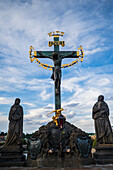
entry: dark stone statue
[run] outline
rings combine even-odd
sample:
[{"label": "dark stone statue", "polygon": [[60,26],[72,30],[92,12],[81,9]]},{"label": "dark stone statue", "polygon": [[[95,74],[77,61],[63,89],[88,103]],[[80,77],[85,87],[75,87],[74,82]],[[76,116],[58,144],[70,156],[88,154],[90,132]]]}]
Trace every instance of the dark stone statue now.
[{"label": "dark stone statue", "polygon": [[[60,56],[59,55],[57,52],[54,52],[52,55],[52,57],[54,64],[53,72],[51,78],[52,79],[55,81],[56,93],[60,93],[59,92],[61,81],[61,67],[62,57]],[[70,57],[76,52],[71,52],[73,53],[64,57]]]},{"label": "dark stone statue", "polygon": [[[73,54],[76,52],[72,52],[70,55],[64,56],[65,57],[60,56],[58,52],[54,52],[53,54],[52,52],[52,59],[54,63],[53,72],[51,76],[51,80],[52,78],[55,82],[55,87],[57,95],[59,92],[61,81],[61,67],[62,59],[65,58],[73,56]],[[38,53],[42,56],[46,58],[47,58],[49,57],[44,55],[40,52],[42,51],[38,51]]]},{"label": "dark stone statue", "polygon": [[20,100],[18,97],[15,101],[14,105],[11,108],[9,114],[9,128],[7,136],[5,143],[3,147],[10,146],[19,146],[21,147],[22,146],[22,142],[23,126],[23,110],[22,106],[18,105],[20,104]]},{"label": "dark stone statue", "polygon": [[[91,138],[84,132],[68,122],[66,122],[66,118],[61,113],[57,119],[57,123],[53,121],[49,122],[47,125],[43,126],[40,127],[38,131],[37,131],[33,134],[32,135],[28,143],[28,149],[29,153],[28,155],[28,159],[37,159],[38,162],[42,161],[41,163],[42,165],[50,167],[53,166],[53,163],[50,165],[51,160],[54,160],[54,162],[59,161],[55,164],[59,164],[62,162],[58,162],[61,160],[65,158],[65,160],[71,159],[67,163],[74,164],[70,161],[73,160],[74,160],[79,157],[84,158],[90,157],[90,154],[92,146]],[[42,164],[47,162],[47,164]]]},{"label": "dark stone statue", "polygon": [[52,55],[53,60],[54,64],[53,73],[51,77],[55,82],[55,86],[57,91],[56,91],[57,93],[60,86],[61,81],[60,83],[61,80],[61,58],[59,57],[58,56],[57,52],[54,52]]},{"label": "dark stone statue", "polygon": [[87,158],[91,152],[92,144],[92,143],[91,139],[87,136],[81,136],[77,138],[76,142],[79,152],[80,153],[82,157]]},{"label": "dark stone statue", "polygon": [[28,141],[27,148],[28,149],[31,159],[36,159],[37,158],[37,154],[38,156],[41,150],[42,144],[42,143],[40,139],[35,140],[35,138],[32,138]]},{"label": "dark stone statue", "polygon": [[69,139],[71,132],[71,128],[65,124],[65,122],[66,118],[62,115],[61,115],[57,118],[58,124],[58,126],[55,125],[57,124],[53,124],[53,126],[51,126],[48,130],[48,137],[49,145],[49,149],[48,153],[52,153],[56,151],[57,150],[59,150],[61,152],[70,152]]},{"label": "dark stone statue", "polygon": [[97,145],[100,144],[108,144],[113,143],[113,138],[111,125],[109,119],[109,110],[108,106],[106,102],[104,102],[104,96],[102,95],[101,94],[98,98],[98,103],[97,101],[93,107],[92,114],[92,116],[95,122],[95,128],[97,140]]}]

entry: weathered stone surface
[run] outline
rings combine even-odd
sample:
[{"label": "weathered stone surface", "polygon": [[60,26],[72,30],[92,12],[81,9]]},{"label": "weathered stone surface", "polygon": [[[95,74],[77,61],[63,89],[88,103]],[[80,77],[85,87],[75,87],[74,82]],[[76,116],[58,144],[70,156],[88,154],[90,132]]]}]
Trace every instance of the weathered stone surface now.
[{"label": "weathered stone surface", "polygon": [[96,163],[101,164],[113,164],[113,144],[99,144],[98,147],[94,148],[96,149],[96,153],[95,151],[94,156]]},{"label": "weathered stone surface", "polygon": [[22,142],[23,126],[23,110],[22,106],[18,105],[20,104],[20,99],[16,97],[14,105],[11,108],[9,114],[9,128],[7,136],[5,143],[1,149],[0,150],[0,167],[1,167],[10,166],[8,167],[15,166],[22,166],[24,165],[25,157],[23,154]]},{"label": "weathered stone surface", "polygon": [[112,130],[109,118],[109,108],[106,102],[104,102],[104,96],[102,95],[101,94],[98,98],[98,103],[97,101],[93,107],[92,113],[92,117],[93,117],[95,124],[95,129],[97,141],[97,145],[102,144],[113,144],[113,137]]},{"label": "weathered stone surface", "polygon": [[94,164],[94,160],[91,158],[87,159],[83,158],[75,158],[71,159],[37,159],[37,167],[43,168],[44,167],[48,167],[61,168],[65,168],[70,167],[68,168],[80,167],[84,165],[87,165]]},{"label": "weathered stone surface", "polygon": [[[32,135],[32,139],[39,140],[39,138],[42,142],[42,148],[40,153],[37,158],[54,157],[58,158],[61,157],[62,157],[62,153],[60,152],[60,148],[56,148],[58,149],[56,150],[55,151],[52,155],[53,156],[49,156],[52,154],[48,154],[49,149],[50,141],[48,141],[48,129],[50,129],[54,127],[54,122],[53,121],[49,122],[46,126],[41,126],[38,131],[37,131]],[[89,138],[88,134],[84,132],[80,129],[77,128],[77,127],[73,125],[68,122],[67,123],[66,121],[65,126],[67,126],[69,130],[70,129],[71,133],[70,131],[70,135],[68,141],[69,142],[67,142],[70,147],[71,152],[70,152],[68,157],[68,154],[65,154],[66,159],[67,158],[69,157],[73,158],[73,156],[78,156],[76,157],[80,156],[79,157],[81,156],[81,152],[80,154],[77,146],[77,138],[81,137],[85,137]]]},{"label": "weathered stone surface", "polygon": [[2,148],[4,149],[0,151],[0,167],[5,167],[9,166],[7,167],[16,166],[22,166],[20,167],[24,166],[25,158],[24,154],[23,156],[23,152],[22,148],[16,147],[4,147],[6,148]]},{"label": "weathered stone surface", "polygon": [[88,166],[76,168],[42,168],[32,167],[34,168],[30,167],[22,167],[24,168],[20,167],[1,167],[0,170],[113,170],[113,165],[105,165],[101,166]]},{"label": "weathered stone surface", "polygon": [[21,105],[20,107],[20,100],[21,99],[17,98],[16,97],[15,102],[13,106],[12,105],[9,113],[9,128],[7,136],[5,143],[3,147],[12,146],[21,146],[22,148],[22,142],[23,126],[23,109]]},{"label": "weathered stone surface", "polygon": [[[86,147],[86,143],[84,143],[85,139],[87,143],[89,138],[90,142],[91,140],[86,132],[84,132],[68,122],[65,122],[64,131],[67,133],[65,128],[69,127],[68,128],[69,132],[70,131],[68,138],[65,139],[65,135],[63,140],[66,141],[63,145],[68,144],[70,148],[70,152],[67,152],[63,149],[62,151],[62,147],[60,144],[57,148],[56,147],[52,153],[48,153],[49,149],[48,132],[48,130],[54,129],[54,121],[50,122],[45,126],[40,127],[38,131],[37,131],[32,135],[32,139],[37,141],[40,139],[42,142],[42,147],[40,152],[37,156],[37,159],[35,160],[31,160],[31,156],[29,153],[28,158],[28,159],[26,162],[26,166],[30,166],[34,167],[36,166],[41,168],[44,167],[64,168],[65,167],[76,167],[84,165],[94,164],[94,160],[95,159],[91,158],[90,149],[87,148],[86,149],[88,153],[84,155],[87,155],[86,158],[83,158],[84,153],[80,153],[83,151],[80,152],[80,147],[78,149],[77,140],[78,139],[82,140],[83,137],[83,142],[80,143],[80,145],[81,145],[85,144],[84,146]],[[62,141],[61,138],[55,138],[60,142]],[[60,129],[62,134],[63,131]],[[90,148],[91,148],[91,142],[90,144]],[[55,134],[57,135],[56,132]],[[34,153],[34,148],[33,151]],[[31,150],[30,153],[32,152]],[[33,144],[33,141],[32,142]]]}]

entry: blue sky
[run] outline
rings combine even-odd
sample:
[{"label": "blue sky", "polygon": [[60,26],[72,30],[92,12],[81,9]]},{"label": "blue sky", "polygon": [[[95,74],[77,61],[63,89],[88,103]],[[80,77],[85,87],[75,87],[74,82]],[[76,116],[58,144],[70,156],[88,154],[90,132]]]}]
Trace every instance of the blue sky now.
[{"label": "blue sky", "polygon": [[[50,78],[51,74],[51,70],[46,70],[40,67],[35,62],[30,64],[29,55],[29,49],[30,45],[34,46],[36,51],[41,50],[53,50],[53,47],[48,47],[48,42],[53,39],[47,35],[52,31],[63,31],[65,32],[64,36],[59,39],[65,41],[65,47],[60,47],[60,50],[76,50],[81,44],[83,47],[85,56],[83,62],[69,68],[62,69],[62,108],[67,109],[63,113],[69,122],[87,132],[94,132],[94,123],[92,119],[92,108],[97,99],[98,95],[102,94],[105,96],[105,100],[108,104],[110,109],[110,121],[113,126],[113,0],[97,0],[93,1],[89,0],[69,0],[71,1],[63,0],[23,0],[18,1],[6,0],[4,1],[0,0],[0,131],[7,131],[8,127],[8,116],[11,105],[13,105],[15,98],[19,97],[24,110],[24,132],[29,133],[36,131],[41,125],[44,125],[51,120],[52,115],[45,115],[54,109],[54,86],[53,82]],[[52,61],[46,59],[40,59],[41,62],[52,65]],[[63,64],[71,63],[73,59],[64,59]]]}]

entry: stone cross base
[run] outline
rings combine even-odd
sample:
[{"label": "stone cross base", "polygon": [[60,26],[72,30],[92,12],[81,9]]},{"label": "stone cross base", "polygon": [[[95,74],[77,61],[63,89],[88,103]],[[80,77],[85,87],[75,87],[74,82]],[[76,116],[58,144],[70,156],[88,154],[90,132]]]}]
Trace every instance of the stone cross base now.
[{"label": "stone cross base", "polygon": [[99,144],[96,148],[95,147],[96,151],[94,154],[94,160],[95,158],[96,163],[101,164],[113,164],[113,144]]},{"label": "stone cross base", "polygon": [[0,152],[0,167],[5,167],[18,166],[22,166],[20,167],[24,166],[25,156],[23,154],[23,149],[15,146],[9,146],[11,147],[6,147],[2,148],[2,150]]},{"label": "stone cross base", "polygon": [[45,158],[47,159],[42,159],[32,160],[30,159],[26,161],[25,166],[28,167],[33,167],[44,168],[48,168],[46,167],[51,168],[74,168],[83,166],[92,164],[96,164],[95,163],[93,158],[81,158],[65,159],[55,159]]}]

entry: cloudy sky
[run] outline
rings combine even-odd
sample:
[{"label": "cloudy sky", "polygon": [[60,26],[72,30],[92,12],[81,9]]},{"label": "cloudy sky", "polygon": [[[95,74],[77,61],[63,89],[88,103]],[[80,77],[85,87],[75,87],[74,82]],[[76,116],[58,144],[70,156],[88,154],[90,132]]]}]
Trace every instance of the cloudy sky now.
[{"label": "cloudy sky", "polygon": [[[112,126],[113,124],[113,0],[94,0],[96,1],[88,0],[35,0],[0,0],[0,131],[7,131],[8,127],[8,116],[11,105],[13,105],[15,98],[19,97],[24,110],[24,133],[30,133],[36,131],[40,126],[45,124],[50,121],[54,113],[48,116],[47,115],[50,111],[54,110],[54,86],[53,82],[50,78],[51,74],[51,70],[46,70],[38,66],[35,62],[31,63],[29,57],[29,49],[30,45],[34,46],[36,51],[41,50],[53,50],[53,47],[48,47],[48,41],[52,41],[52,38],[48,36],[48,33],[52,31],[63,31],[65,32],[64,36],[59,39],[65,41],[65,47],[60,47],[60,50],[76,50],[81,44],[83,47],[85,56],[84,61],[71,67],[62,69],[62,107],[66,109],[63,113],[69,122],[87,132],[94,132],[94,123],[92,119],[92,108],[97,99],[98,95],[102,94],[105,96],[105,100],[108,104],[110,109],[110,118]],[[41,62],[52,65],[52,61],[48,59],[40,59]],[[71,63],[73,59],[64,59],[63,64]]]}]

